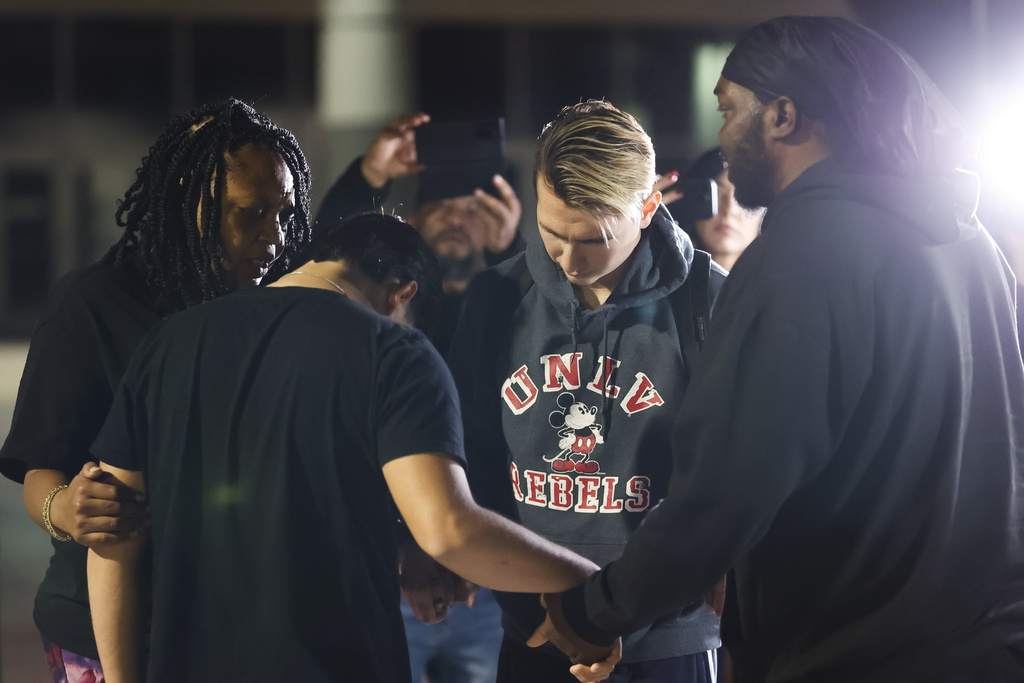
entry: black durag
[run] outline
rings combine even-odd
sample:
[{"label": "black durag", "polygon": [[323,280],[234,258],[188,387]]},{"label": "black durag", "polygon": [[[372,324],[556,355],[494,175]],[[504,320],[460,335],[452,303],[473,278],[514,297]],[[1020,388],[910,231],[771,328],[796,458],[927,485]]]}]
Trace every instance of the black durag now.
[{"label": "black durag", "polygon": [[800,113],[825,124],[837,144],[836,151],[873,170],[904,175],[946,175],[954,169],[971,165],[975,148],[959,115],[915,61],[901,49],[872,30],[841,18],[790,16],[767,21],[742,34],[724,66],[721,76],[752,91],[764,103],[785,95],[793,101]]}]

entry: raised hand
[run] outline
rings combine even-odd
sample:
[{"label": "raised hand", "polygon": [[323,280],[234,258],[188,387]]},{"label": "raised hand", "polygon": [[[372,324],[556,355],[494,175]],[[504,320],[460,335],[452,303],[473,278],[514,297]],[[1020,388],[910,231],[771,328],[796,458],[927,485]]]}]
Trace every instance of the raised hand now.
[{"label": "raised hand", "polygon": [[420,172],[425,167],[418,163],[415,142],[415,128],[430,120],[429,114],[421,113],[400,116],[380,131],[364,156],[360,166],[363,176],[372,187],[379,189],[391,180]]},{"label": "raised hand", "polygon": [[495,175],[492,181],[500,196],[499,199],[478,188],[474,191],[474,198],[478,204],[478,213],[484,226],[485,248],[493,254],[500,254],[508,248],[514,239],[522,211],[521,204],[510,184],[500,175]]},{"label": "raised hand", "polygon": [[677,189],[665,189],[674,186],[679,179],[679,172],[673,171],[663,176],[661,175],[656,175],[656,181],[653,187],[653,191],[662,191],[662,203],[667,204],[674,202],[683,197],[683,193]]}]

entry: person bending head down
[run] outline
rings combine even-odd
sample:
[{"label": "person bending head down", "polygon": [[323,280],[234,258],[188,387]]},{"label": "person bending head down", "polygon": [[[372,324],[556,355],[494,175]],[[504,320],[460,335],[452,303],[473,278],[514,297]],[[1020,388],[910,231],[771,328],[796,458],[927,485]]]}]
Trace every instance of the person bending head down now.
[{"label": "person bending head down", "polygon": [[138,254],[145,264],[147,284],[162,307],[174,312],[237,289],[259,284],[275,265],[279,273],[287,269],[290,251],[310,240],[309,201],[310,171],[294,136],[241,101],[230,99],[200,107],[171,121],[144,161],[118,209],[115,220],[125,233],[104,258],[119,268],[131,254]]},{"label": "person bending head down", "polygon": [[[423,335],[394,323],[428,324],[441,292],[435,258],[416,231],[390,215],[362,215],[326,227],[310,246],[302,266],[265,288],[251,288],[169,317],[140,343],[93,448],[105,475],[147,496],[152,523],[122,543],[89,550],[88,580],[98,652],[109,683],[189,681],[410,681],[410,668],[399,603],[399,563],[394,522],[400,514],[411,537],[434,559],[471,581],[511,591],[566,590],[598,566],[475,504],[468,490],[457,396],[445,364]],[[147,536],[153,559],[148,661],[142,656],[147,624],[139,597]]]},{"label": "person bending head down", "polygon": [[565,108],[543,130],[535,166],[534,179],[538,196],[537,221],[545,248],[550,258],[561,268],[580,302],[592,309],[605,302],[620,280],[640,239],[641,231],[648,226],[661,201],[661,192],[651,191],[655,180],[655,154],[650,138],[632,116],[603,101],[590,100]]},{"label": "person bending head down", "polygon": [[[429,336],[436,324],[440,309],[442,293],[441,279],[437,258],[418,231],[398,217],[382,214],[367,213],[321,226],[314,240],[304,249],[296,260],[300,264],[288,277],[307,277],[306,286],[341,287],[350,298],[397,322],[420,330]],[[356,286],[344,287],[342,280]],[[315,279],[322,279],[319,286]]]},{"label": "person bending head down", "polygon": [[75,660],[98,680],[105,677],[96,657],[85,585],[85,546],[111,543],[138,533],[149,512],[126,490],[103,482],[88,450],[108,411],[115,388],[139,341],[159,319],[264,280],[276,263],[283,271],[293,251],[309,241],[309,169],[293,135],[240,101],[229,99],[200,107],[169,122],[144,159],[114,216],[124,233],[100,261],[66,275],[54,289],[32,340],[10,433],[0,452],[0,473],[24,484],[25,510],[55,540],[53,560],[38,592],[39,626],[50,651],[59,654],[47,657],[57,677],[55,662]]}]

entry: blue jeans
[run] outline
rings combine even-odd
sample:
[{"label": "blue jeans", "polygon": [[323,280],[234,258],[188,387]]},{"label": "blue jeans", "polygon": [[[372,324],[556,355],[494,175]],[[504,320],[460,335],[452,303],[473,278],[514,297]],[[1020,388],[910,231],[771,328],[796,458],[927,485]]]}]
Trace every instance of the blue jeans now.
[{"label": "blue jeans", "polygon": [[431,683],[493,683],[496,678],[498,657],[503,636],[501,625],[501,611],[488,588],[481,588],[472,609],[461,603],[451,609],[442,623],[427,626],[418,620],[406,603],[402,601],[402,610],[409,650],[413,683],[420,683],[425,673],[429,675]]},{"label": "blue jeans", "polygon": [[[715,683],[717,679],[717,656],[715,651],[711,651],[658,660],[618,664],[605,683]],[[555,656],[541,649],[531,648],[507,636],[501,648],[499,683],[575,683],[577,679],[569,672],[570,661],[562,655]]]}]

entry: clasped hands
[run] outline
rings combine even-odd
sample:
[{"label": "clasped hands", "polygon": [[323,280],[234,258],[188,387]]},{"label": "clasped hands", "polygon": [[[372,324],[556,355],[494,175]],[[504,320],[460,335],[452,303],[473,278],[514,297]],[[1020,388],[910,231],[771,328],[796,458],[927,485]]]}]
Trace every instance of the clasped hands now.
[{"label": "clasped hands", "polygon": [[609,677],[621,657],[622,642],[620,637],[610,646],[595,645],[580,638],[565,621],[561,608],[561,594],[543,594],[541,598],[541,603],[547,611],[546,618],[526,643],[531,647],[538,647],[549,641],[570,658],[572,665],[569,671],[582,683],[591,683],[604,680]]},{"label": "clasped hands", "polygon": [[[545,620],[536,630],[526,644],[532,647],[537,647],[547,642],[551,642],[570,658],[573,664],[569,671],[582,683],[591,683],[608,678],[621,657],[622,642],[620,637],[610,646],[595,645],[584,640],[575,633],[564,618],[561,607],[561,594],[543,594],[540,599],[547,612]],[[723,612],[726,589],[726,577],[723,576],[704,596],[706,608],[720,618]]]},{"label": "clasped hands", "polygon": [[442,622],[450,609],[456,604],[462,602],[472,609],[479,587],[453,573],[435,560],[419,547],[414,540],[410,539],[399,546],[399,557],[400,587],[403,597],[412,609],[415,616],[426,625]]},{"label": "clasped hands", "polygon": [[[439,564],[410,539],[399,547],[401,592],[415,614],[424,624],[440,623],[457,602],[464,602],[471,608],[479,587],[463,579]],[[613,644],[605,646],[595,645],[584,640],[575,633],[565,620],[561,608],[561,594],[543,594],[539,600],[547,612],[544,622],[539,626],[527,642],[530,647],[538,647],[549,641],[570,658],[572,665],[569,670],[581,683],[594,683],[608,678],[621,658],[622,638],[617,638]],[[707,609],[721,616],[725,593],[726,581],[724,577],[704,595]]]},{"label": "clasped hands", "polygon": [[[426,624],[441,623],[455,603],[464,602],[472,608],[479,587],[453,573],[428,555],[410,538],[399,546],[399,564],[401,593],[416,617]],[[579,680],[587,683],[604,680],[610,673],[620,658],[621,642],[617,641],[613,648],[592,646],[574,635],[567,637],[558,632],[553,625],[550,609],[545,621],[536,631],[527,644],[534,647],[550,641],[565,652],[572,659],[573,665],[570,670]],[[551,601],[552,596],[542,596],[542,602],[547,608],[546,597]]]}]

